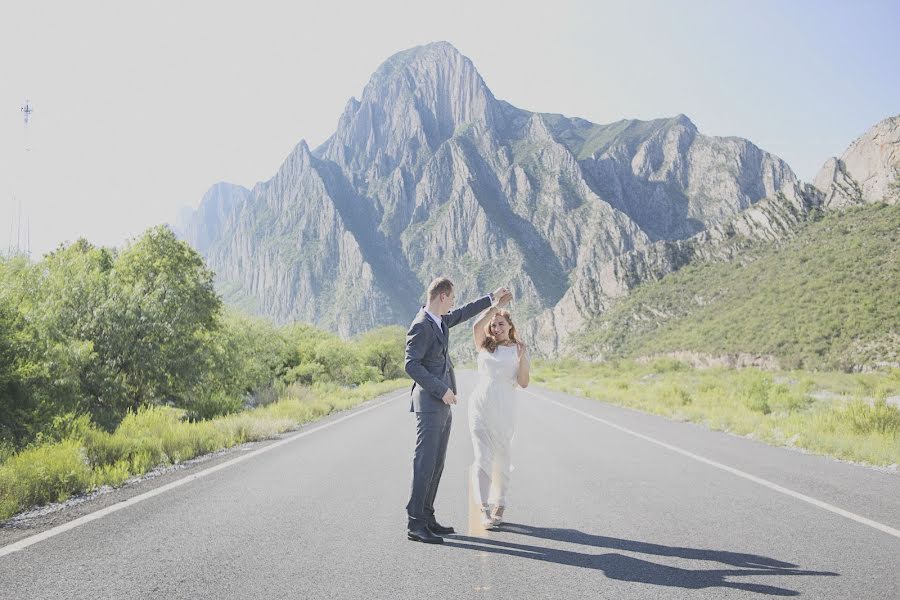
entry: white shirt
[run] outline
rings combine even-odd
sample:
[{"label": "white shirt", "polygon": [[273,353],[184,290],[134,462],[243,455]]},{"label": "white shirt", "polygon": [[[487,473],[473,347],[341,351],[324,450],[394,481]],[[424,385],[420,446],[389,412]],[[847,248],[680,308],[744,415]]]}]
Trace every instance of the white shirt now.
[{"label": "white shirt", "polygon": [[439,316],[427,310],[427,308],[426,307],[425,312],[435,321],[439,328],[441,328],[442,322],[442,318]]}]

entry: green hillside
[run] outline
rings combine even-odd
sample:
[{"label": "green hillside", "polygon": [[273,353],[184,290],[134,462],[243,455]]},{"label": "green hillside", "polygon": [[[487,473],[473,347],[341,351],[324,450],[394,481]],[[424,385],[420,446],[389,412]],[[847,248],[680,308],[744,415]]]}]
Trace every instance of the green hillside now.
[{"label": "green hillside", "polygon": [[776,246],[756,246],[733,262],[693,264],[659,281],[642,285],[585,328],[575,339],[575,348],[588,355],[612,357],[635,357],[677,351],[690,351],[713,355],[744,353],[774,356],[782,368],[845,369],[900,360],[900,205],[875,204],[828,215],[807,224],[797,236]]}]

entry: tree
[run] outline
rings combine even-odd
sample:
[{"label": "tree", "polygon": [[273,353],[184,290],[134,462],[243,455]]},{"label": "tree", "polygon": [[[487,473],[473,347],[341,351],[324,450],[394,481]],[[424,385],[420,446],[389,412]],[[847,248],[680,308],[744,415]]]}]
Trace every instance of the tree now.
[{"label": "tree", "polygon": [[149,403],[182,401],[201,384],[206,356],[204,345],[209,333],[217,328],[222,302],[213,289],[213,275],[196,252],[163,225],[149,230],[135,243],[127,247],[116,260],[110,275],[108,300],[102,309],[104,328],[96,343],[102,362],[112,370],[115,379],[125,390],[132,410]]},{"label": "tree", "polygon": [[[206,363],[203,369],[204,375],[203,384],[195,397],[190,399],[190,404],[199,401],[209,404],[208,397],[228,398],[218,414],[234,409],[236,397],[243,405],[244,399],[254,403],[262,396],[271,395],[271,389],[285,374],[291,365],[291,348],[283,332],[266,319],[246,315],[233,310],[227,310],[221,320],[221,326],[207,335],[204,344],[206,351]],[[216,410],[207,410],[207,414],[214,415]]]},{"label": "tree", "polygon": [[[33,410],[20,372],[22,367],[17,351],[15,314],[11,307],[4,302],[5,298],[0,298],[0,443],[6,442],[12,445],[18,445],[28,434],[27,424]],[[0,282],[6,283],[5,278],[0,275]],[[0,265],[1,271],[6,265]]]},{"label": "tree", "polygon": [[363,363],[376,368],[383,379],[402,377],[404,372],[405,344],[405,330],[399,326],[390,326],[371,330],[361,335],[358,340]]}]

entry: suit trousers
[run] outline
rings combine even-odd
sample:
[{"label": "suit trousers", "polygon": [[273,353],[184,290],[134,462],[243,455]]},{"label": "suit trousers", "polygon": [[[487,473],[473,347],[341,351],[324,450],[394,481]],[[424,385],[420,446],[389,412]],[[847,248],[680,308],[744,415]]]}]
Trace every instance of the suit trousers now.
[{"label": "suit trousers", "polygon": [[406,507],[408,515],[410,528],[434,523],[434,502],[442,474],[450,435],[452,420],[452,412],[449,406],[444,405],[438,412],[415,412],[417,423],[416,443],[414,454],[412,483],[409,501]]}]

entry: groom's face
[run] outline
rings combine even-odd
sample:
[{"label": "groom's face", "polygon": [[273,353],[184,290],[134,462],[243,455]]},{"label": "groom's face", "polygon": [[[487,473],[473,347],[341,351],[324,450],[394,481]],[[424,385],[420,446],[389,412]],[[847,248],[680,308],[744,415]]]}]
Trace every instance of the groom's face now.
[{"label": "groom's face", "polygon": [[449,294],[441,294],[440,314],[443,315],[448,314],[454,305],[455,300],[455,296],[452,290]]}]

